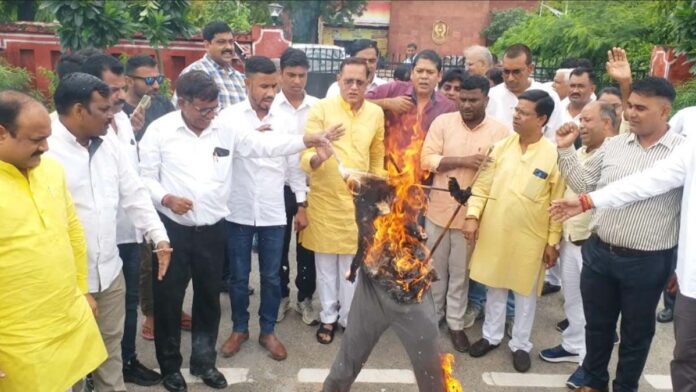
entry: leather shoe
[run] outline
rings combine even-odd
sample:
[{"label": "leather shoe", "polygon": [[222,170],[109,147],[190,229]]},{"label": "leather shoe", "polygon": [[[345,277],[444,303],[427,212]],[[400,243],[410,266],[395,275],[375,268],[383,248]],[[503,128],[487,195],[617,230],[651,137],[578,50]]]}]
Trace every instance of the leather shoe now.
[{"label": "leather shoe", "polygon": [[259,339],[259,344],[267,350],[268,350],[271,358],[277,361],[285,360],[287,356],[287,352],[283,344],[277,338],[274,334],[260,334]]},{"label": "leather shoe", "polygon": [[498,347],[500,344],[492,345],[484,338],[482,338],[470,346],[469,352],[470,356],[477,358],[477,357],[481,357],[485,355],[489,352]]},{"label": "leather shoe", "polygon": [[456,350],[463,353],[469,351],[470,343],[467,336],[463,330],[455,330],[449,329],[449,334],[453,345]]},{"label": "leather shoe", "polygon": [[523,350],[518,350],[512,353],[513,362],[513,366],[515,370],[521,373],[527,372],[531,366],[531,361],[529,353]]},{"label": "leather shoe", "polygon": [[249,333],[247,332],[241,333],[237,332],[233,332],[230,336],[221,347],[220,352],[223,357],[231,357],[239,351],[242,344],[249,339]]},{"label": "leather shoe", "polygon": [[178,372],[168,374],[163,377],[162,383],[166,390],[170,392],[183,392],[187,391],[187,386],[182,374]]},{"label": "leather shoe", "polygon": [[214,367],[201,371],[195,370],[191,370],[191,375],[201,378],[204,383],[208,386],[215,389],[225,389],[228,385],[227,381],[224,376],[219,370]]}]

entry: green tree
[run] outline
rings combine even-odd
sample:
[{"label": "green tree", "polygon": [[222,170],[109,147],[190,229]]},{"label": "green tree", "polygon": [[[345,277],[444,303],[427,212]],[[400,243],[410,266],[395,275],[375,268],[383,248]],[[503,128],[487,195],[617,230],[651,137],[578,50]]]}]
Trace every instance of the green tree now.
[{"label": "green tree", "polygon": [[314,43],[318,42],[318,25],[320,17],[327,25],[338,26],[352,26],[354,17],[362,15],[367,6],[367,0],[288,0],[279,2],[289,14],[291,18],[293,26],[293,42]]},{"label": "green tree", "polygon": [[493,45],[497,40],[506,31],[511,28],[525,22],[528,16],[527,12],[521,8],[515,8],[504,10],[491,12],[491,20],[489,25],[481,31],[481,36],[485,38],[488,46]]},{"label": "green tree", "polygon": [[668,38],[664,43],[676,48],[677,53],[686,55],[688,59],[693,65],[689,71],[696,76],[696,0],[670,0],[661,2],[658,7],[662,18],[667,22],[663,26],[663,34]]},{"label": "green tree", "polygon": [[491,49],[500,55],[508,45],[521,42],[528,45],[537,58],[558,61],[570,57],[582,57],[590,59],[597,67],[606,62],[607,51],[616,45],[626,49],[635,69],[648,69],[652,45],[664,43],[665,35],[661,27],[665,22],[658,11],[659,2],[639,2],[623,0],[616,1],[569,1],[562,4],[567,7],[567,14],[556,16],[548,12],[530,15],[525,22],[509,29],[498,39]]},{"label": "green tree", "polygon": [[205,0],[193,0],[188,18],[188,22],[200,29],[211,22],[220,20],[226,22],[235,32],[248,32],[253,24],[268,24],[270,21],[267,5],[271,1],[254,1],[252,2],[237,0],[211,1]]},{"label": "green tree", "polygon": [[130,17],[127,2],[108,0],[44,0],[40,6],[40,10],[45,10],[53,14],[60,25],[57,30],[63,49],[77,50],[87,47],[105,48],[115,45],[122,37],[130,37],[135,30],[135,26]]}]

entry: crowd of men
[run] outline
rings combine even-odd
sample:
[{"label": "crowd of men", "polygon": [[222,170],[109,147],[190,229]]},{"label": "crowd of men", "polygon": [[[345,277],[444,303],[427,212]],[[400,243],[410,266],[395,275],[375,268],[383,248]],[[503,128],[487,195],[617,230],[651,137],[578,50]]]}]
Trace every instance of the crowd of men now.
[{"label": "crowd of men", "polygon": [[[310,64],[304,52],[289,47],[276,62],[258,55],[245,58],[243,74],[234,67],[240,60],[230,27],[215,21],[202,29],[206,54],[180,73],[172,101],[158,92],[165,81],[154,58],[144,54],[130,57],[124,67],[115,57],[91,49],[63,55],[58,63],[54,114],[28,95],[11,90],[0,93],[0,304],[0,391],[126,391],[127,382],[147,387],[161,383],[169,391],[187,391],[181,369],[184,354],[190,355],[190,371],[211,388],[224,389],[228,382],[216,366],[216,355],[235,356],[249,338],[252,249],[257,248],[260,281],[259,344],[278,362],[289,355],[274,329],[294,303],[305,325],[315,326],[317,343],[331,344],[338,328],[345,329],[339,353],[323,388],[328,392],[349,390],[382,331],[390,327],[407,343],[420,391],[444,390],[438,362],[438,328],[445,327],[455,350],[478,358],[499,347],[507,335],[513,369],[523,373],[531,368],[532,332],[538,296],[563,290],[566,320],[559,320],[560,345],[539,351],[542,361],[578,363],[566,385],[580,391],[637,391],[655,331],[656,311],[662,294],[666,303],[656,320],[674,323],[677,341],[671,370],[675,392],[696,389],[696,252],[687,237],[694,222],[692,184],[696,171],[693,141],[695,111],[691,107],[670,118],[675,91],[667,80],[651,77],[633,81],[626,53],[618,47],[608,52],[607,73],[619,86],[596,91],[594,67],[588,60],[568,59],[549,84],[533,80],[534,56],[523,43],[508,47],[499,64],[485,46],[465,48],[465,69],[444,70],[437,52],[410,45],[404,73],[392,82],[376,77],[379,51],[372,40],[355,40],[324,100],[305,93]],[[417,305],[398,305],[364,273],[346,280],[359,244],[353,195],[343,179],[346,169],[384,177],[388,155],[404,152],[397,133],[404,118],[414,118],[424,134],[420,165],[430,173],[433,188],[446,188],[451,176],[474,194],[464,206],[446,192],[430,192],[423,223],[437,279]],[[138,305],[143,315],[141,337],[154,341],[159,373],[143,365],[137,359]],[[230,295],[232,334],[216,348],[221,315],[220,291]],[[471,344],[465,331],[483,318],[482,338]],[[609,358],[618,342],[619,359],[614,379],[609,379]],[[181,329],[191,330],[191,353],[181,353]],[[190,282],[194,293],[190,316],[181,309]],[[290,270],[296,268],[297,298],[290,300]],[[296,262],[289,257],[293,229],[296,233]],[[314,310],[315,293],[321,308]]]}]

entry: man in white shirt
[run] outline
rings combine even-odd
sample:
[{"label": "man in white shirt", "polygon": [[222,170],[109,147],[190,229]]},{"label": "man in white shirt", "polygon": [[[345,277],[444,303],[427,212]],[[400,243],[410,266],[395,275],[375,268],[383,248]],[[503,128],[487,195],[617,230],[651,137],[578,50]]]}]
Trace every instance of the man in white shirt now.
[{"label": "man in white shirt", "polygon": [[689,137],[689,135],[696,135],[696,106],[690,106],[692,107],[687,107],[680,110],[673,115],[669,122],[670,130],[685,137]]},{"label": "man in white shirt", "polygon": [[[356,57],[365,59],[368,64],[368,72],[369,70],[367,91],[371,91],[379,86],[387,83],[387,81],[376,76],[379,54],[379,50],[375,41],[367,39],[359,39],[352,42],[350,50],[349,57]],[[340,90],[338,82],[334,82],[329,87],[326,94],[326,98],[335,97],[340,95]]]},{"label": "man in white shirt", "polygon": [[594,71],[592,69],[579,67],[574,69],[570,73],[568,85],[568,96],[561,102],[563,111],[562,123],[573,122],[578,126],[580,122],[580,114],[585,106],[594,100],[594,93],[596,88]]},{"label": "man in white shirt", "polygon": [[65,167],[67,183],[86,234],[89,263],[88,283],[90,292],[97,302],[98,310],[97,321],[110,357],[93,374],[96,390],[125,391],[121,353],[121,341],[124,330],[125,308],[125,284],[117,244],[117,216],[119,208],[123,208],[134,226],[156,245],[159,258],[159,280],[166,273],[171,251],[167,235],[148,197],[147,190],[138,177],[125,150],[114,136],[107,134],[109,125],[113,119],[110,87],[94,76],[83,73],[73,73],[61,80],[54,97],[59,118],[52,123],[53,134],[49,140],[50,155],[58,159]]},{"label": "man in white shirt", "polygon": [[[258,236],[259,267],[261,286],[259,317],[260,330],[259,343],[270,352],[272,359],[283,360],[287,357],[286,349],[274,333],[281,297],[281,286],[280,271],[286,220],[283,187],[287,175],[288,181],[298,204],[306,201],[306,178],[299,165],[298,155],[260,158],[234,157],[230,196],[227,202],[230,213],[227,217],[227,260],[230,270],[230,300],[232,311],[233,332],[221,350],[223,356],[233,355],[240,349],[239,344],[249,333],[249,297],[248,292],[253,236]],[[221,115],[235,120],[232,132],[267,132],[271,135],[298,135],[293,119],[280,111],[271,109],[278,85],[278,77],[274,63],[268,57],[256,56],[248,59],[245,65],[247,99],[224,110]]]},{"label": "man in white shirt", "polygon": [[181,308],[188,283],[192,279],[194,289],[190,373],[201,378],[206,385],[219,389],[227,387],[226,379],[215,367],[216,352],[215,345],[218,333],[220,314],[218,277],[222,275],[226,238],[224,220],[230,213],[227,202],[231,186],[231,163],[234,155],[264,157],[295,154],[309,146],[322,145],[342,135],[340,130],[313,136],[285,135],[241,130],[234,127],[238,119],[227,115],[215,120],[219,105],[217,84],[203,71],[191,71],[179,77],[176,84],[179,110],[160,117],[150,125],[140,144],[140,165],[141,175],[177,251],[173,255],[170,271],[165,279],[154,282],[155,346],[165,388],[170,391],[185,391],[187,387],[180,370],[182,362],[180,347],[181,332],[180,328]]},{"label": "man in white shirt", "polygon": [[465,70],[471,75],[486,76],[487,71],[494,66],[493,61],[493,57],[489,49],[483,46],[477,45],[473,45],[466,48],[463,52],[465,59]]},{"label": "man in white shirt", "polygon": [[[135,339],[137,331],[137,314],[140,280],[140,243],[144,242],[142,233],[138,232],[123,207],[119,207],[117,214],[116,242],[118,246],[119,256],[123,263],[123,272],[126,288],[126,309],[124,330],[121,344],[123,365],[124,382],[144,386],[150,386],[158,384],[161,380],[161,376],[156,372],[147,368],[137,360]],[[98,78],[105,82],[109,87],[111,92],[110,99],[114,115],[109,127],[108,137],[114,137],[119,141],[129,159],[128,164],[138,173],[138,155],[137,146],[130,119],[123,110],[125,102],[125,88],[126,84],[123,65],[113,56],[104,54],[89,57],[82,66],[82,71]]]},{"label": "man in white shirt", "polygon": [[531,50],[525,44],[514,44],[506,49],[502,60],[504,83],[493,87],[489,93],[489,102],[487,108],[487,113],[505,124],[511,129],[513,128],[513,113],[518,101],[517,97],[524,92],[531,89],[540,89],[546,91],[554,101],[554,110],[544,130],[544,136],[555,144],[555,131],[562,125],[562,111],[558,94],[551,88],[530,78],[534,68]]},{"label": "man in white shirt", "polygon": [[[293,129],[299,134],[303,134],[310,109],[319,99],[307,94],[305,89],[309,67],[309,63],[306,55],[303,51],[293,48],[288,48],[282,55],[280,59],[280,82],[281,90],[275,97],[271,110],[283,113],[293,119]],[[298,202],[287,180],[284,187],[286,220],[286,226],[280,272],[281,280],[281,302],[278,312],[278,322],[282,321],[289,307],[290,279],[289,251],[293,225],[293,217],[295,222],[294,229],[298,233],[307,226],[306,202]],[[315,325],[318,321],[318,316],[313,307],[312,301],[316,288],[316,275],[314,253],[310,250],[305,248],[297,240],[296,253],[297,272],[295,282],[297,290],[297,311],[301,314],[303,322],[308,325]],[[293,157],[299,164],[299,155]]]},{"label": "man in white shirt", "polygon": [[568,86],[570,72],[574,69],[571,68],[561,68],[557,69],[552,82],[549,82],[554,91],[559,95],[559,100],[560,98],[562,103],[567,97],[569,93],[569,84]]}]

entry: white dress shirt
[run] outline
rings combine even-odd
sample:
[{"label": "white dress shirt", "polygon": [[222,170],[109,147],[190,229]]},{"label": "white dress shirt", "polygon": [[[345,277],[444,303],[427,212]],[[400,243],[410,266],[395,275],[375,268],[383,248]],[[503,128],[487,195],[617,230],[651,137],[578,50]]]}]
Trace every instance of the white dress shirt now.
[{"label": "white dress shirt", "polygon": [[[138,173],[138,149],[130,121],[129,117],[123,110],[113,116],[115,121],[117,130],[110,126],[108,136],[114,136],[121,144],[121,146],[125,151],[129,159],[129,163],[135,172]],[[122,206],[118,206],[117,219],[116,241],[117,245],[142,242],[143,235],[135,227]]]},{"label": "white dress shirt", "polygon": [[[580,119],[581,111],[574,117],[569,111],[570,99],[567,97],[560,101],[561,107],[564,109],[562,113],[562,119],[561,124],[564,124],[568,122],[573,122],[579,126],[580,124]],[[595,97],[594,93],[590,96],[590,101],[587,103],[594,101]]]},{"label": "white dress shirt", "polygon": [[696,135],[696,106],[684,108],[675,113],[669,122],[670,126],[670,130],[685,137],[694,137],[692,135]]},{"label": "white dress shirt", "polygon": [[[278,226],[286,224],[284,189],[286,177],[298,203],[305,202],[307,190],[306,175],[300,168],[299,153],[294,155],[258,158],[245,157],[237,155],[233,158],[230,195],[227,203],[230,213],[226,220],[239,224],[253,226]],[[262,132],[277,135],[297,135],[296,120],[272,106],[267,116],[259,120],[248,99],[223,110],[225,116],[235,119],[233,133],[254,132],[263,125],[271,125],[271,130]]]},{"label": "white dress shirt", "polygon": [[[494,87],[488,93],[489,101],[486,109],[486,113],[496,118],[511,129],[513,129],[513,121],[514,109],[517,105],[519,99],[506,86],[504,82]],[[532,80],[530,86],[527,90],[536,89],[542,90],[548,93],[552,98],[554,102],[554,109],[544,129],[544,136],[555,144],[555,134],[557,129],[563,124],[562,113],[563,109],[558,94],[552,89],[539,82]]]},{"label": "white dress shirt", "polygon": [[[158,210],[176,223],[186,226],[196,226],[213,225],[230,214],[227,204],[231,187],[231,165],[235,154],[250,157],[264,157],[296,154],[305,148],[302,137],[297,135],[278,134],[273,132],[256,132],[246,131],[235,126],[241,119],[229,115],[229,111],[224,111],[198,136],[186,126],[180,111],[171,112],[152,122],[140,143],[140,173],[151,194],[152,200]],[[179,197],[185,197],[193,202],[193,209],[182,215],[178,215],[160,203],[167,193]]]},{"label": "white dress shirt", "polygon": [[148,196],[148,192],[133,168],[125,150],[113,134],[96,139],[87,148],[79,144],[74,137],[58,119],[52,123],[52,135],[49,139],[49,154],[62,163],[65,169],[67,184],[73,198],[77,212],[85,232],[89,262],[88,271],[89,293],[105,291],[118,276],[122,269],[122,262],[119,256],[116,242],[117,212],[119,206],[124,207],[133,224],[155,243],[169,240],[165,230]]},{"label": "white dress shirt", "polygon": [[[329,98],[334,97],[340,95],[340,88],[337,81],[331,84],[327,91],[325,98]],[[370,91],[381,85],[388,83],[388,81],[375,76],[365,92]]]},{"label": "white dress shirt", "polygon": [[[681,207],[679,235],[678,258],[676,272],[679,284],[680,292],[685,296],[696,299],[696,232],[696,140],[692,138],[676,147],[673,153],[663,160],[657,162],[650,168],[612,183],[597,191],[589,194],[596,208],[618,208],[636,201],[647,199],[667,192],[673,189],[684,186]],[[651,230],[647,226],[644,230]]]}]

